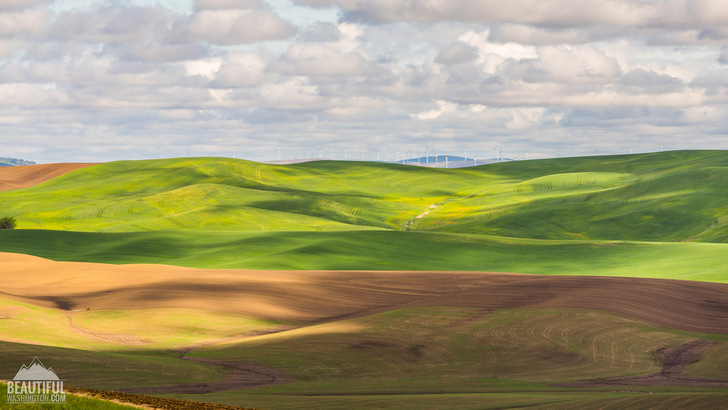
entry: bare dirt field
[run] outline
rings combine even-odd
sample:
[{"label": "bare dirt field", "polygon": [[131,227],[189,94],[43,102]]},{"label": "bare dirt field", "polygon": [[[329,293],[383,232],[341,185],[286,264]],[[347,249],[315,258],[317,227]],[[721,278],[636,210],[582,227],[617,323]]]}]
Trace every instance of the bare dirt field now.
[{"label": "bare dirt field", "polygon": [[634,278],[573,276],[553,276],[476,272],[302,271],[208,270],[154,265],[114,265],[52,261],[28,255],[0,253],[0,272],[4,272],[0,292],[3,296],[61,310],[90,309],[119,309],[165,307],[181,307],[238,313],[253,317],[285,321],[321,322],[362,316],[394,309],[417,306],[453,306],[487,308],[566,307],[598,309],[629,315],[674,328],[711,333],[728,333],[728,284]]},{"label": "bare dirt field", "polygon": [[21,166],[5,167],[0,167],[0,191],[24,188],[36,185],[72,171],[93,165],[93,163],[55,163],[53,164],[48,164]]}]

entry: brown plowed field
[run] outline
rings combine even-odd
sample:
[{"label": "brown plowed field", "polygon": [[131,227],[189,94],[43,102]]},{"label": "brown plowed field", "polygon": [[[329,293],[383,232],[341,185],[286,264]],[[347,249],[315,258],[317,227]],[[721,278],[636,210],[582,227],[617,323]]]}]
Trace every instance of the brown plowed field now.
[{"label": "brown plowed field", "polygon": [[728,333],[728,284],[651,279],[575,276],[552,276],[474,272],[273,271],[229,270],[211,270],[152,265],[114,265],[52,261],[26,255],[0,253],[1,291],[4,296],[65,310],[114,308],[183,307],[238,313],[260,318],[317,322],[361,316],[410,306],[459,306],[485,308],[566,307],[598,309],[630,315],[674,328],[711,333]]},{"label": "brown plowed field", "polygon": [[21,166],[5,167],[0,167],[0,191],[5,191],[15,189],[24,188],[36,185],[72,171],[87,167],[96,164],[90,163],[56,163],[52,164],[48,164]]}]

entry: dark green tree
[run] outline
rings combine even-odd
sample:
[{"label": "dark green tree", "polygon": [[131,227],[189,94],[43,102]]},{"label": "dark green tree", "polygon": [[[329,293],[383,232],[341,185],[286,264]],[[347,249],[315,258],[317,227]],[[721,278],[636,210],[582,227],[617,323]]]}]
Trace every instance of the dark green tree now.
[{"label": "dark green tree", "polygon": [[0,229],[14,229],[17,225],[17,221],[12,217],[2,217],[4,218],[0,218]]}]

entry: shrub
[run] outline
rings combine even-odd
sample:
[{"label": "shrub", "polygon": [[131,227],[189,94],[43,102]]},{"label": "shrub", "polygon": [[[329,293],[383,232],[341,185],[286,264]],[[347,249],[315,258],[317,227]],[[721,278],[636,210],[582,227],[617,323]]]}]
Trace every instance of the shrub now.
[{"label": "shrub", "polygon": [[4,218],[0,218],[0,229],[14,229],[17,225],[17,221],[12,217],[2,217]]}]

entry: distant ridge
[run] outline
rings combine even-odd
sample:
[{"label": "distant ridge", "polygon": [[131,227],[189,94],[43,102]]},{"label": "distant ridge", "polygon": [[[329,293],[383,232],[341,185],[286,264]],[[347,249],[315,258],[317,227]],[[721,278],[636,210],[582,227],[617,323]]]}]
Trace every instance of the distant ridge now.
[{"label": "distant ridge", "polygon": [[21,159],[12,158],[6,157],[0,157],[0,166],[18,166],[33,165],[37,164],[33,161],[29,161]]},{"label": "distant ridge", "polygon": [[[386,163],[437,168],[462,168],[496,163],[516,161],[510,158],[503,158],[499,159],[493,158],[481,158],[465,157],[454,155],[432,155],[428,157],[424,156],[416,158],[401,159],[396,161],[374,160],[366,160],[352,159],[347,162],[365,162]],[[278,165],[286,165],[310,162],[323,161],[331,161],[331,159],[325,158],[301,158],[301,159],[266,161],[265,164]]]}]

